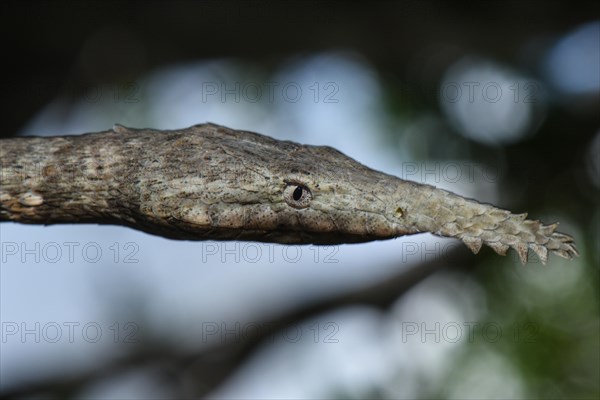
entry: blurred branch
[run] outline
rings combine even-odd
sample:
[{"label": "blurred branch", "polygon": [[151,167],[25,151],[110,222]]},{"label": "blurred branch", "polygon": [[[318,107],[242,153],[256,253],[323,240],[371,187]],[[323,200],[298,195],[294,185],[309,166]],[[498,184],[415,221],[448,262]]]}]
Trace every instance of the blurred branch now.
[{"label": "blurred branch", "polygon": [[467,249],[460,248],[450,251],[442,257],[422,263],[375,284],[337,296],[321,300],[309,305],[297,308],[275,318],[268,318],[269,323],[262,329],[249,331],[247,335],[237,340],[212,346],[196,352],[185,354],[171,345],[154,342],[146,343],[115,361],[98,367],[94,370],[63,378],[51,378],[17,387],[2,393],[6,399],[39,395],[61,397],[75,396],[89,385],[111,378],[135,369],[152,369],[154,373],[161,374],[161,381],[171,383],[174,390],[180,391],[172,395],[187,397],[206,395],[223,383],[259,348],[264,341],[281,330],[337,308],[353,305],[367,305],[381,309],[386,309],[412,288],[442,268],[464,269],[469,267]]}]

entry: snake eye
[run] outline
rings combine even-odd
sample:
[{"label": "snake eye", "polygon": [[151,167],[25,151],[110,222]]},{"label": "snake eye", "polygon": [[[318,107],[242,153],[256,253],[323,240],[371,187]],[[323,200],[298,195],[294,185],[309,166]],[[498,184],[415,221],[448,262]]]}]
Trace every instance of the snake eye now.
[{"label": "snake eye", "polygon": [[310,190],[305,186],[300,184],[294,183],[288,183],[284,189],[283,193],[283,197],[287,204],[295,208],[301,209],[307,207],[312,199],[312,194]]}]

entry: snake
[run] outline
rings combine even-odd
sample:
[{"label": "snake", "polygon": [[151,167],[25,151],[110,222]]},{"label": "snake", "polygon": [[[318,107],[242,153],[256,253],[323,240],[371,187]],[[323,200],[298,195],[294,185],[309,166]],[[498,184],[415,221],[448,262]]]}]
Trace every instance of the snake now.
[{"label": "snake", "polygon": [[556,231],[558,223],[544,224],[538,220],[528,219],[526,213],[517,214],[425,184],[402,179],[367,167],[332,147],[307,145],[278,140],[261,134],[206,123],[175,130],[138,129],[116,124],[109,130],[78,135],[46,137],[17,137],[0,140],[0,220],[28,224],[57,224],[90,223],[121,225],[170,239],[223,241],[230,240],[291,244],[331,245],[389,239],[426,232],[439,236],[459,239],[474,253],[478,253],[484,244],[504,256],[511,247],[525,264],[531,249],[545,265],[549,252],[569,260],[578,254],[573,237]]}]

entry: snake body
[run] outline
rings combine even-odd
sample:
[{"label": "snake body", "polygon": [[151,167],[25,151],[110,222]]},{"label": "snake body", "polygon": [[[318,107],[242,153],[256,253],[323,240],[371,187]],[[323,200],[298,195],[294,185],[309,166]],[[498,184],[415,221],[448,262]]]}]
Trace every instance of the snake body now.
[{"label": "snake body", "polygon": [[531,248],[545,264],[549,251],[568,259],[578,254],[571,237],[556,231],[557,224],[544,225],[540,221],[527,219],[527,214],[516,214],[427,185],[404,180],[369,168],[330,147],[303,145],[288,141],[280,141],[256,133],[236,130],[213,124],[202,124],[179,130],[132,129],[118,125],[107,131],[74,136],[10,138],[0,141],[0,220],[35,224],[80,223],[120,224],[173,239],[206,240],[242,240],[294,244],[334,244],[364,242],[426,232],[460,239],[476,254],[484,243],[503,256],[509,248],[515,249],[524,264]]}]

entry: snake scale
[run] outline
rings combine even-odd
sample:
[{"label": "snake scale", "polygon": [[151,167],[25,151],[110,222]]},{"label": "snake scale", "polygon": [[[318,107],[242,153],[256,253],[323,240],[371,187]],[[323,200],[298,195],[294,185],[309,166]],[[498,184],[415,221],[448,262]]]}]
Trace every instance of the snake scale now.
[{"label": "snake scale", "polygon": [[330,147],[303,145],[288,141],[281,141],[252,132],[235,130],[213,124],[201,124],[179,130],[133,129],[118,125],[107,131],[74,136],[9,138],[0,141],[0,220],[34,224],[77,223],[120,224],[168,238],[196,240],[238,240],[293,244],[335,244],[364,242],[426,232],[460,239],[476,254],[484,243],[503,256],[512,247],[525,264],[530,248],[546,264],[549,252],[568,259],[578,254],[571,236],[556,232],[557,224],[544,225],[540,221],[527,219],[527,214],[516,214],[427,185],[404,180],[369,168]]}]

